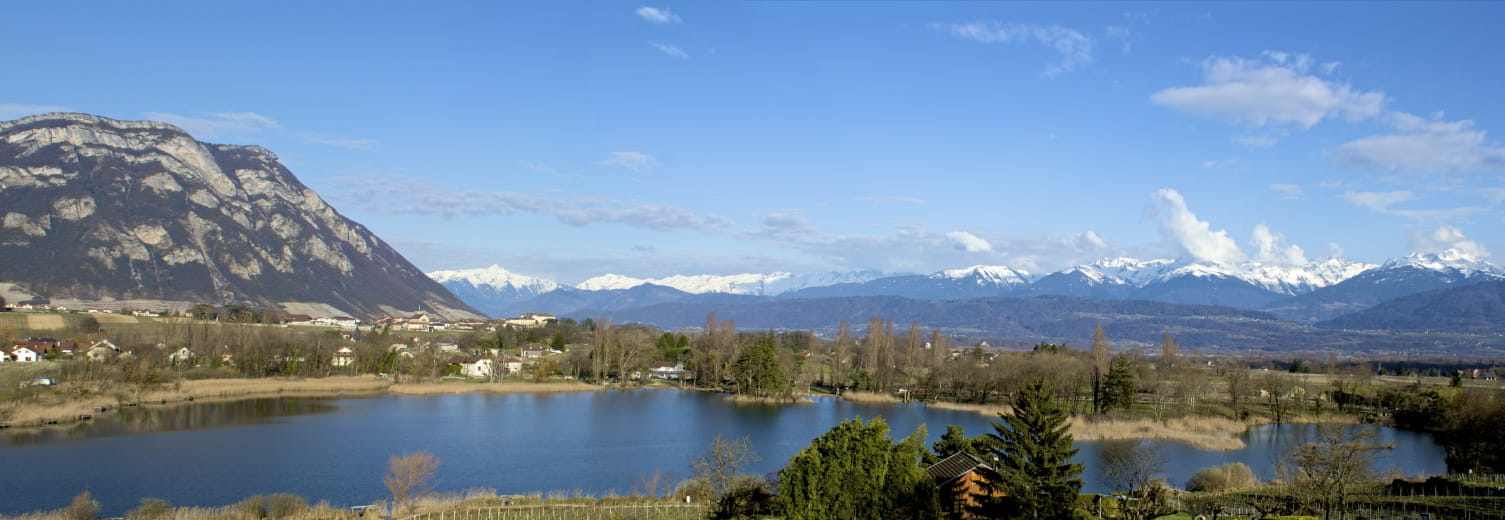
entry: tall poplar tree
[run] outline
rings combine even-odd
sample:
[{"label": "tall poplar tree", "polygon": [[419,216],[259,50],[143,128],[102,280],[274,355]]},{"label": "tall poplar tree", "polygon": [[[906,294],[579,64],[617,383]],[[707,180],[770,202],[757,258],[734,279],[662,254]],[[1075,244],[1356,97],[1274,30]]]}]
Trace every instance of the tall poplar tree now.
[{"label": "tall poplar tree", "polygon": [[1061,520],[1081,518],[1076,499],[1083,484],[1081,476],[1085,465],[1070,462],[1078,451],[1074,446],[1066,412],[1060,408],[1042,380],[1037,379],[1025,385],[1014,405],[1014,414],[1001,416],[1002,421],[992,422],[996,432],[987,437],[995,467],[978,469],[986,482],[985,491],[976,496],[978,506],[974,513],[984,518],[1005,518],[1039,520]]},{"label": "tall poplar tree", "polygon": [[1095,328],[1092,346],[1093,380],[1093,399],[1094,413],[1100,413],[1104,412],[1102,404],[1102,383],[1109,370],[1112,356],[1110,344],[1100,323]]}]

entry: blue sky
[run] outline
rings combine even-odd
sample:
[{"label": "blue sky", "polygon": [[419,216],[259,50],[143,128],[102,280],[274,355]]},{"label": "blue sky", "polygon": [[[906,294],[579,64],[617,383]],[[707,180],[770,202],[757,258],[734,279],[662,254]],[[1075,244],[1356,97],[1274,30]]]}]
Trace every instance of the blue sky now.
[{"label": "blue sky", "polygon": [[1375,263],[1412,252],[1457,248],[1481,257],[1505,249],[1505,109],[1499,101],[1505,79],[1493,60],[1505,47],[1505,2],[953,2],[889,1],[597,2],[31,2],[8,5],[0,24],[9,73],[0,86],[0,119],[61,110],[176,123],[205,141],[266,146],[344,214],[366,225],[426,271],[500,264],[514,271],[571,282],[607,272],[636,276],[865,269],[918,272],[990,263],[1043,272],[1107,256],[1186,257],[1212,261],[1298,262],[1336,256]]}]

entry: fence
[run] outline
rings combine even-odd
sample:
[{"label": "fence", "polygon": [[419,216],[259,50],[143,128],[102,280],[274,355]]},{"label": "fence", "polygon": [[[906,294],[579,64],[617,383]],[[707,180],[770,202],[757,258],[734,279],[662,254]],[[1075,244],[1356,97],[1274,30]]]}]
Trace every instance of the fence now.
[{"label": "fence", "polygon": [[701,520],[706,518],[708,510],[706,504],[655,504],[651,505],[553,505],[499,506],[479,509],[422,513],[407,517],[401,520]]}]

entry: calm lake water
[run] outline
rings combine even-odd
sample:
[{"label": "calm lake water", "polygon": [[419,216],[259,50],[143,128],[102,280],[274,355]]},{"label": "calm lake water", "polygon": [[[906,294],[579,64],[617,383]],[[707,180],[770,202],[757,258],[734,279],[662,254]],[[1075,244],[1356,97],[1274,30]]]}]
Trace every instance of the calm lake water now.
[{"label": "calm lake water", "polygon": [[[562,394],[396,396],[350,399],[278,399],[135,409],[65,430],[0,434],[0,515],[64,507],[75,494],[88,489],[103,506],[102,514],[117,515],[136,506],[142,497],[164,498],[175,505],[216,506],[233,503],[253,494],[292,493],[341,506],[365,504],[385,497],[381,480],[390,456],[420,450],[431,451],[443,460],[437,472],[439,491],[492,488],[503,494],[579,490],[593,494],[631,492],[637,479],[660,470],[675,482],[688,476],[690,463],[716,435],[748,437],[762,460],[752,469],[759,473],[775,472],[793,455],[838,422],[857,416],[885,418],[897,438],[924,424],[933,443],[950,423],[963,426],[969,435],[991,431],[990,418],[974,413],[932,409],[912,404],[859,404],[822,397],[812,404],[774,406],[735,404],[719,395],[665,388]],[[1235,452],[1202,451],[1172,442],[1165,447],[1167,478],[1178,487],[1198,468],[1236,461],[1247,463],[1262,480],[1273,477],[1273,465],[1288,446],[1302,442],[1313,429],[1308,425],[1258,427],[1244,436],[1249,447]],[[1385,428],[1381,440],[1397,446],[1379,465],[1412,475],[1444,473],[1443,452],[1427,435]],[[1087,491],[1103,491],[1094,470],[1099,444],[1079,441]]]}]

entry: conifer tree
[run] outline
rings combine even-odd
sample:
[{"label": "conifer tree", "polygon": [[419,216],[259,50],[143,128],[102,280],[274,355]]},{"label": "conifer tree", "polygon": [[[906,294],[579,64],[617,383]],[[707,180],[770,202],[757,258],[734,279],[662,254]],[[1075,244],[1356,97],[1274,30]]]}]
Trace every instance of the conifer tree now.
[{"label": "conifer tree", "polygon": [[1079,518],[1081,514],[1077,505],[1077,496],[1083,484],[1081,476],[1084,466],[1070,461],[1078,451],[1074,446],[1067,421],[1069,416],[1056,402],[1042,380],[1037,379],[1026,385],[1015,402],[1013,415],[1001,415],[1002,421],[993,422],[996,433],[987,435],[993,467],[979,469],[986,483],[985,492],[976,495],[978,506],[973,513],[985,518],[1009,518],[1035,520],[1061,520]]},{"label": "conifer tree", "polygon": [[932,479],[919,465],[926,433],[923,424],[911,436],[896,444],[888,437],[888,426],[880,418],[865,423],[859,418],[840,423],[813,441],[810,446],[794,456],[779,474],[778,508],[785,518],[794,520],[902,519],[934,519],[939,515]]}]

